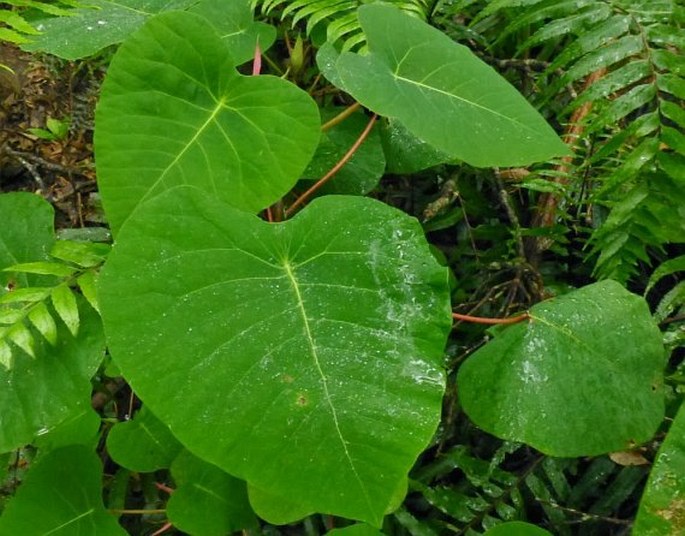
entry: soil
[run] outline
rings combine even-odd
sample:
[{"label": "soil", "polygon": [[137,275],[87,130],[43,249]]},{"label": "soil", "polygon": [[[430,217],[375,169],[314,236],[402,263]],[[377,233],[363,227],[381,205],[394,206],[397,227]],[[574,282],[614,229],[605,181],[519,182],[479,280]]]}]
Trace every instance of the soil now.
[{"label": "soil", "polygon": [[[50,56],[41,56],[25,53],[11,45],[0,43],[0,64],[10,69],[0,68],[0,192],[27,191],[41,195],[56,208],[56,228],[93,226],[103,223],[95,179],[92,138],[94,109],[103,72],[86,63],[66,62]],[[47,120],[69,121],[69,130],[65,136],[45,140],[28,129],[42,129],[48,133]]]}]

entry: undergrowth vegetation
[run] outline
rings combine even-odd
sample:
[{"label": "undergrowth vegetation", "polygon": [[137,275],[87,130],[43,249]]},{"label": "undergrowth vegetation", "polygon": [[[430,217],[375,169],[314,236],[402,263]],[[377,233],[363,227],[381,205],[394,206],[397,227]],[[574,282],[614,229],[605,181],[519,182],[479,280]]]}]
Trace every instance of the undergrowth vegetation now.
[{"label": "undergrowth vegetation", "polygon": [[91,534],[278,534],[390,536],[596,534],[675,535],[685,532],[685,417],[681,407],[685,337],[685,84],[683,55],[685,6],[678,0],[391,0],[216,0],[12,2],[0,10],[0,37],[98,91],[93,133],[67,118],[43,131],[45,143],[93,140],[97,188],[104,210],[102,227],[55,228],[55,201],[38,166],[57,183],[63,168],[17,150],[9,136],[0,149],[42,188],[0,194],[0,475],[0,535]]}]

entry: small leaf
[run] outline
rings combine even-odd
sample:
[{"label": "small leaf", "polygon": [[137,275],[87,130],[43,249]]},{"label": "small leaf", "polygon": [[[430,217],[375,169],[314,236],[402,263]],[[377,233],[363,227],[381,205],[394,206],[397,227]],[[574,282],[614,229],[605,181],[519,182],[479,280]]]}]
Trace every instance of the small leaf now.
[{"label": "small leaf", "polygon": [[143,406],[142,410],[137,413],[132,420],[116,424],[109,433],[107,439],[108,452],[114,461],[126,468],[136,472],[151,472],[169,467],[182,448],[167,426],[154,416],[147,407]]},{"label": "small leaf", "polygon": [[52,289],[44,287],[33,287],[29,288],[21,288],[15,289],[7,293],[0,297],[0,304],[19,303],[32,303],[44,300],[49,296]]},{"label": "small leaf", "polygon": [[662,421],[664,409],[663,384],[664,351],[660,333],[643,299],[630,293],[614,281],[603,281],[541,303],[531,309],[531,320],[505,328],[492,341],[476,352],[461,366],[458,376],[459,395],[465,411],[474,422],[488,432],[505,439],[524,442],[549,455],[567,457],[593,455],[625,449],[650,439]]},{"label": "small leaf", "polygon": [[83,241],[61,240],[57,240],[50,252],[50,256],[85,268],[89,268],[97,266],[103,263],[107,256],[111,248],[108,244],[96,243]]},{"label": "small leaf", "polygon": [[78,306],[72,290],[67,284],[62,284],[54,288],[51,294],[52,302],[55,309],[71,333],[75,336],[78,332],[80,320]]},{"label": "small leaf", "polygon": [[88,271],[77,277],[77,282],[83,295],[92,307],[99,312],[99,307],[97,301],[97,292],[96,288],[97,278],[97,273],[93,271]]},{"label": "small leaf", "polygon": [[8,325],[13,324],[18,321],[24,318],[27,314],[25,308],[18,308],[2,307],[0,310],[0,325]]},{"label": "small leaf", "polygon": [[60,277],[67,277],[73,274],[76,270],[73,268],[62,264],[51,262],[32,262],[30,263],[25,263],[12,265],[4,269],[4,271],[29,273],[47,275],[52,275]]},{"label": "small leaf", "polygon": [[0,337],[0,370],[3,366],[6,371],[12,368],[12,350],[10,346]]},{"label": "small leaf", "polygon": [[167,503],[167,516],[176,527],[192,535],[203,536],[222,536],[244,529],[257,527],[257,520],[248,502],[245,482],[232,477],[215,466],[195,457],[187,451],[182,451],[174,461],[171,467],[171,472],[177,487]]},{"label": "small leaf", "polygon": [[65,447],[48,453],[40,457],[30,469],[25,479],[15,495],[8,503],[0,520],[0,534],[29,536],[68,535],[126,536],[125,532],[117,523],[116,518],[106,512],[101,499],[102,466],[97,456],[92,450],[80,445]]},{"label": "small leaf", "polygon": [[51,313],[43,302],[37,302],[31,309],[28,314],[28,318],[37,329],[46,339],[50,344],[55,345],[57,342],[57,327]]},{"label": "small leaf", "polygon": [[6,331],[5,337],[15,344],[33,358],[35,358],[34,343],[33,335],[27,326],[20,322],[15,324]]},{"label": "small leaf", "polygon": [[545,121],[514,87],[465,47],[455,43],[440,31],[392,6],[369,3],[358,8],[359,18],[369,43],[370,54],[364,56],[347,52],[340,55],[336,67],[344,88],[360,102],[380,115],[400,120],[408,130],[437,149],[474,166],[519,166],[561,155],[569,154],[569,150]]}]

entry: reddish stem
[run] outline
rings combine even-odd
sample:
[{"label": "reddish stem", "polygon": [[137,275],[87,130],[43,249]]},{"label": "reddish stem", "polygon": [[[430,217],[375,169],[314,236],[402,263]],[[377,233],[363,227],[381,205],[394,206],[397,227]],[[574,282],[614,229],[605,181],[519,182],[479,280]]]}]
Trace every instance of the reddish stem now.
[{"label": "reddish stem", "polygon": [[459,314],[453,312],[452,316],[454,320],[475,323],[491,325],[505,325],[518,323],[531,318],[530,314],[527,312],[514,317],[504,318],[490,318]]},{"label": "reddish stem", "polygon": [[160,490],[166,492],[166,493],[171,495],[175,490],[174,489],[169,487],[162,483],[156,482],[155,481],[155,486]]},{"label": "reddish stem", "polygon": [[351,159],[370,133],[378,117],[374,113],[369,122],[358,138],[343,157],[338,161],[334,167],[330,170],[310,188],[298,197],[295,201],[285,212],[285,216],[288,217],[316,191],[327,182]]},{"label": "reddish stem", "polygon": [[261,49],[258,41],[257,41],[254,55],[252,75],[255,76],[261,73],[262,62]]}]

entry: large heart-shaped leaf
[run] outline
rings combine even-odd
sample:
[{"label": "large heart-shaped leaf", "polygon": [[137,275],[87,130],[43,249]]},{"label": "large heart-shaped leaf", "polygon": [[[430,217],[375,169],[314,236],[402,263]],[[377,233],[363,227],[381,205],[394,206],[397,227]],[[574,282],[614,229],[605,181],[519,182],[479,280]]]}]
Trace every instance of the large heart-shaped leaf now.
[{"label": "large heart-shaped leaf", "polygon": [[336,75],[342,82],[342,87],[364,105],[381,115],[398,119],[418,138],[451,156],[476,166],[510,166],[523,165],[568,153],[568,149],[545,121],[517,90],[464,46],[455,43],[440,31],[392,6],[373,4],[359,7],[359,19],[368,39],[370,53],[364,56],[349,52],[341,54],[336,65]]},{"label": "large heart-shaped leaf", "polygon": [[101,497],[102,467],[97,455],[91,450],[83,446],[79,445],[59,449],[43,455],[29,471],[25,480],[19,488],[15,497],[10,500],[0,520],[0,534],[6,535],[37,536],[53,535],[58,536],[87,535],[100,536],[125,536],[126,532],[117,524],[116,518],[105,511]]},{"label": "large heart-shaped leaf", "polygon": [[170,12],[153,18],[122,45],[110,65],[96,116],[95,147],[99,185],[108,219],[115,233],[140,202],[178,184],[193,184],[234,206],[251,211],[257,211],[275,202],[293,186],[314,152],[320,136],[319,114],[315,102],[303,91],[281,79],[269,76],[247,77],[238,74],[229,49],[206,19],[192,13]]},{"label": "large heart-shaped leaf", "polygon": [[641,501],[637,517],[632,534],[636,536],[656,536],[685,533],[685,480],[683,476],[685,472],[685,403],[680,409],[670,428],[667,436],[658,453],[644,494]]},{"label": "large heart-shaped leaf", "polygon": [[305,510],[331,513],[379,524],[419,452],[426,446],[439,420],[443,387],[442,352],[451,323],[447,273],[432,256],[417,221],[377,201],[360,197],[330,196],[317,199],[291,221],[272,225],[228,206],[194,188],[179,187],[145,204],[122,230],[100,278],[101,308],[113,357],[138,394],[191,452],[272,495],[296,498]]},{"label": "large heart-shaped leaf", "polygon": [[506,439],[524,442],[553,456],[574,457],[623,450],[651,438],[662,420],[664,411],[663,390],[663,371],[665,356],[660,334],[643,299],[630,293],[614,281],[603,281],[536,305],[531,310],[531,320],[507,328],[469,358],[460,369],[458,377],[459,396],[465,411],[474,422],[490,433]]}]

